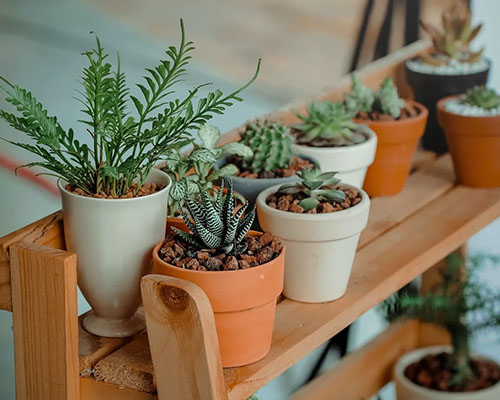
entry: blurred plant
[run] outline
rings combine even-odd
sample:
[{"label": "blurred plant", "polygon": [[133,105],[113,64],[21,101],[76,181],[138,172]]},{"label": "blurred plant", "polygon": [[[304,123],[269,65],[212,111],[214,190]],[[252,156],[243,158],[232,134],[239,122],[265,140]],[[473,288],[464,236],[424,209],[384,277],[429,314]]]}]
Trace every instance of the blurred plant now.
[{"label": "blurred plant", "polygon": [[479,107],[488,110],[500,107],[500,96],[494,89],[488,88],[485,86],[476,86],[466,91],[464,100],[466,104]]},{"label": "blurred plant", "polygon": [[239,142],[234,142],[228,143],[220,147],[216,147],[221,135],[219,128],[206,124],[199,129],[198,134],[202,144],[194,144],[193,150],[188,154],[182,155],[180,150],[171,153],[163,170],[168,173],[172,180],[172,186],[170,190],[169,201],[169,214],[174,217],[180,210],[181,203],[187,195],[197,194],[202,191],[210,194],[215,202],[215,192],[212,193],[213,183],[219,179],[227,176],[234,175],[238,172],[238,168],[232,164],[228,164],[214,170],[214,167],[219,160],[228,155],[235,155],[241,157],[249,157],[253,156],[252,150],[247,146]]},{"label": "blurred plant", "polygon": [[471,256],[465,263],[462,257],[454,253],[447,258],[447,267],[440,271],[442,280],[428,291],[420,294],[411,294],[395,295],[386,300],[383,304],[386,314],[391,321],[400,318],[416,319],[438,325],[447,330],[451,337],[452,345],[451,363],[450,367],[454,375],[451,385],[459,387],[465,384],[473,375],[470,364],[471,357],[469,343],[471,335],[482,330],[492,328],[500,329],[500,291],[493,289],[477,281],[477,273],[480,267],[489,262],[494,263],[500,263],[500,256],[484,255]]},{"label": "blurred plant", "polygon": [[481,59],[484,49],[474,52],[470,50],[471,41],[476,38],[482,27],[481,23],[472,28],[471,21],[471,12],[469,7],[463,0],[455,2],[450,8],[443,11],[442,16],[442,24],[443,32],[427,23],[420,21],[421,26],[431,38],[436,55],[428,52],[421,55],[421,59],[428,64],[438,66],[446,64],[452,60],[456,60],[460,62],[471,63],[477,62]]},{"label": "blurred plant", "polygon": [[[40,166],[48,170],[48,175],[54,175],[92,195],[100,193],[123,195],[136,182],[139,188],[153,167],[163,156],[192,142],[190,130],[197,129],[216,114],[220,114],[235,101],[242,101],[238,94],[254,81],[259,71],[260,61],[254,76],[246,85],[227,95],[218,90],[209,93],[194,104],[194,99],[203,85],[197,86],[189,91],[188,95],[182,99],[167,100],[168,96],[174,93],[173,87],[186,75],[186,67],[191,57],[190,53],[194,48],[192,42],[185,40],[184,26],[181,19],[181,40],[178,47],[170,46],[166,52],[167,60],[161,60],[157,67],[146,69],[145,84],[136,84],[142,94],[141,99],[130,94],[118,57],[116,70],[106,61],[108,57],[96,36],[96,49],[84,53],[90,63],[83,71],[81,101],[86,119],[79,121],[86,125],[92,140],[90,147],[76,139],[73,129],[65,130],[28,91],[0,77],[0,89],[6,93],[6,101],[12,104],[21,115],[17,116],[5,111],[0,111],[0,117],[17,130],[26,134],[36,144],[8,141],[39,156],[43,160],[30,163],[26,167]],[[132,116],[128,108],[130,102],[134,105],[136,116]]]}]

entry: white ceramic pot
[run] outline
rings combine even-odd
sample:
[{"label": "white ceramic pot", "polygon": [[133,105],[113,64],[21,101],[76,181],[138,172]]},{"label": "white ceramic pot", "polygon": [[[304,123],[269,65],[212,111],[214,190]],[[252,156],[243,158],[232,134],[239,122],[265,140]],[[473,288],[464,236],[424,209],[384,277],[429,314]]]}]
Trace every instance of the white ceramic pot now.
[{"label": "white ceramic pot", "polygon": [[67,249],[78,254],[78,284],[83,294],[93,310],[83,320],[84,328],[95,335],[109,337],[123,337],[132,335],[144,329],[144,321],[141,315],[135,315],[141,302],[140,289],[140,278],[149,272],[151,267],[151,253],[154,245],[165,238],[168,197],[171,181],[167,174],[157,169],[153,169],[145,182],[159,184],[165,186],[161,191],[147,196],[128,199],[99,199],[81,196],[67,191],[63,182],[59,182],[62,199],[64,218],[64,230]]},{"label": "white ceramic pot", "polygon": [[337,177],[344,183],[359,187],[363,186],[364,180],[368,167],[373,163],[376,151],[377,143],[377,136],[371,129],[365,129],[369,139],[362,143],[348,146],[334,147],[315,147],[296,144],[293,145],[293,151],[297,154],[302,154],[318,162],[320,168],[323,172],[338,171]]},{"label": "white ceramic pot", "polygon": [[440,353],[444,351],[448,352],[451,350],[450,346],[434,346],[415,350],[406,354],[399,359],[394,368],[393,375],[396,388],[397,399],[400,400],[496,400],[500,399],[500,382],[493,386],[483,390],[472,392],[464,392],[462,393],[437,391],[423,387],[412,382],[403,374],[408,365],[421,359],[427,355],[432,354]]},{"label": "white ceramic pot", "polygon": [[344,295],[346,290],[360,234],[367,224],[370,206],[370,200],[367,194],[359,189],[363,199],[354,207],[337,212],[320,214],[301,214],[283,211],[269,207],[266,202],[267,197],[278,190],[279,185],[267,189],[260,193],[257,199],[257,208],[259,222],[264,231],[268,231],[283,240],[287,250],[285,262],[285,277],[283,294],[287,297],[296,301],[312,303],[332,301]]}]

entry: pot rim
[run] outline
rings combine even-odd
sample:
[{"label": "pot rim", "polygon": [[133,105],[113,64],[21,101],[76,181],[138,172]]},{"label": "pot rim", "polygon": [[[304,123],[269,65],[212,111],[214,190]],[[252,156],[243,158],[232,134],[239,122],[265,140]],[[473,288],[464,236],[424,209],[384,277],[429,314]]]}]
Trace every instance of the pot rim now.
[{"label": "pot rim", "polygon": [[[222,276],[230,274],[239,273],[244,273],[250,271],[255,272],[284,257],[286,252],[286,247],[284,246],[279,255],[275,258],[265,263],[258,266],[252,267],[247,269],[243,269],[224,271],[200,271],[187,269],[178,267],[168,263],[162,260],[158,255],[159,251],[165,240],[164,238],[161,242],[157,243],[153,249],[153,261],[156,261],[169,268],[174,268],[183,271],[187,274],[193,274],[213,276]],[[260,236],[264,233],[258,231],[250,230],[248,235],[253,236]],[[167,223],[168,225],[168,218]]]},{"label": "pot rim", "polygon": [[458,98],[464,94],[458,94],[445,97],[439,100],[436,107],[437,107],[438,112],[444,114],[449,115],[453,117],[471,119],[489,119],[500,118],[500,114],[494,115],[475,116],[469,115],[464,115],[452,112],[446,110],[445,105],[448,101]]},{"label": "pot rim", "polygon": [[418,71],[411,70],[408,66],[408,61],[414,61],[420,57],[418,55],[406,60],[405,59],[404,67],[405,65],[405,70],[410,72],[414,74],[425,76],[446,77],[451,78],[464,76],[468,77],[470,76],[482,74],[486,72],[491,70],[492,63],[490,58],[483,56],[482,59],[489,65],[486,69],[475,72],[469,73],[463,74],[465,73],[453,74],[444,74],[426,73]]},{"label": "pot rim", "polygon": [[339,152],[353,152],[362,151],[373,146],[377,144],[377,137],[375,132],[371,128],[367,127],[366,132],[369,136],[367,140],[361,143],[345,146],[321,147],[307,146],[302,144],[294,143],[293,146],[296,147],[298,154],[302,151],[299,149],[309,149],[306,151],[311,153],[313,158],[315,153],[322,155],[326,153]]},{"label": "pot rim", "polygon": [[[440,394],[449,396],[451,394],[457,398],[466,400],[473,394],[487,394],[496,392],[500,390],[500,381],[494,385],[487,388],[471,392],[459,392],[439,391],[421,386],[413,382],[405,376],[404,371],[409,364],[414,361],[412,356],[418,356],[418,360],[419,360],[428,354],[433,354],[445,351],[448,352],[452,349],[450,345],[442,345],[440,346],[431,346],[415,349],[400,356],[395,365],[393,371],[394,376],[398,378],[402,384],[409,387],[414,391],[423,396],[433,396],[435,397]],[[496,360],[483,355],[474,355],[479,358],[494,361],[498,364]]]},{"label": "pot rim", "polygon": [[414,100],[410,99],[403,99],[407,102],[415,106],[420,110],[419,114],[413,117],[407,118],[403,120],[381,121],[363,120],[365,119],[354,118],[354,120],[357,124],[361,124],[378,127],[400,125],[414,123],[418,121],[422,120],[428,117],[428,109],[422,104]]},{"label": "pot rim", "polygon": [[343,210],[330,213],[306,214],[308,213],[295,213],[276,209],[269,206],[265,200],[270,195],[276,192],[281,185],[276,185],[263,190],[258,196],[255,203],[266,212],[277,217],[287,218],[288,217],[293,217],[293,219],[299,219],[305,221],[338,221],[343,219],[346,217],[351,217],[365,212],[366,207],[370,207],[370,199],[368,195],[364,190],[353,185],[341,182],[342,185],[357,189],[361,194],[362,198],[360,202],[354,206]]},{"label": "pot rim", "polygon": [[168,174],[161,170],[154,167],[149,173],[158,173],[167,177],[168,183],[164,188],[159,191],[149,195],[145,196],[131,198],[119,199],[105,199],[90,197],[83,196],[67,191],[63,185],[68,184],[62,178],[58,178],[57,185],[60,191],[65,195],[72,198],[76,198],[81,199],[98,202],[107,202],[109,201],[125,203],[126,202],[130,202],[148,199],[162,195],[166,191],[170,189],[172,184],[172,180]]}]

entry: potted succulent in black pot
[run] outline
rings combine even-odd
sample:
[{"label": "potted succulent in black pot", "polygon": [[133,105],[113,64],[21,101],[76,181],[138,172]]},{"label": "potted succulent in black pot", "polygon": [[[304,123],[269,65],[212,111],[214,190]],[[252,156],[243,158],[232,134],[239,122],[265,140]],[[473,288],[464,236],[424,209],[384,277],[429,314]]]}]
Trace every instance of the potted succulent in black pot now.
[{"label": "potted succulent in black pot", "polygon": [[486,85],[490,68],[490,62],[483,57],[483,49],[476,51],[470,50],[470,44],[480,31],[482,26],[477,24],[474,28],[471,24],[471,11],[464,1],[458,1],[443,12],[442,19],[443,31],[421,21],[422,28],[430,35],[433,45],[433,50],[406,62],[406,73],[408,81],[413,90],[416,100],[426,106],[429,112],[427,127],[423,139],[424,148],[441,153],[447,152],[448,150],[444,134],[437,120],[436,104],[442,98],[456,94],[460,94],[477,85]]}]

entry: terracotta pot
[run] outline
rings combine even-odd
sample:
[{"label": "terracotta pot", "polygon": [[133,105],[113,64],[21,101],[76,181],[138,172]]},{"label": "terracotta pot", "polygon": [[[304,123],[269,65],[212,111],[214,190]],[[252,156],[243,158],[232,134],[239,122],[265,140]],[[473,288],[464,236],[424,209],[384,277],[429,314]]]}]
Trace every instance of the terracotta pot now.
[{"label": "terracotta pot", "polygon": [[[162,244],[160,243],[153,249],[154,273],[163,274],[190,281],[201,287],[207,295],[213,308],[223,367],[235,367],[252,363],[265,357],[270,350],[277,298],[283,289],[285,249],[276,259],[260,266],[243,270],[229,271],[196,271],[179,268],[162,261],[157,254]],[[169,219],[167,224],[187,231],[186,226],[178,219],[173,221]],[[250,235],[260,235],[260,232],[250,231]]]},{"label": "terracotta pot", "polygon": [[[427,355],[439,353],[445,351],[449,352],[451,350],[450,346],[434,346],[415,350],[406,354],[399,359],[394,368],[393,374],[396,390],[397,399],[400,400],[496,400],[500,399],[500,382],[488,388],[482,390],[470,392],[448,392],[438,391],[423,387],[414,383],[405,376],[404,372],[408,365],[418,361]],[[480,358],[488,359],[486,356]]]},{"label": "terracotta pot", "polygon": [[445,131],[455,170],[459,183],[464,185],[483,188],[500,187],[500,116],[487,116],[483,117],[469,116],[464,116],[446,111],[443,104],[458,96],[450,96],[439,101],[437,105],[439,121]]},{"label": "terracotta pot", "polygon": [[317,147],[295,144],[293,146],[294,153],[298,154],[302,154],[316,161],[323,172],[329,172],[333,171],[338,172],[337,176],[343,183],[350,184],[357,187],[362,187],[368,166],[373,162],[377,145],[377,137],[374,132],[369,131],[367,140],[361,143],[347,146],[331,147]]},{"label": "terracotta pot", "polygon": [[371,121],[356,119],[355,122],[359,124],[366,124],[376,133],[378,141],[375,158],[373,163],[368,168],[363,188],[371,197],[394,195],[398,193],[403,189],[411,168],[413,157],[419,141],[423,134],[425,129],[428,113],[427,109],[422,105],[413,101],[408,101],[419,110],[419,114],[415,117],[401,120],[387,121]]},{"label": "terracotta pot", "polygon": [[370,199],[365,192],[361,190],[362,200],[355,206],[345,210],[322,214],[302,214],[279,210],[271,207],[266,204],[267,197],[278,190],[279,186],[274,186],[263,191],[257,198],[257,209],[259,221],[263,228],[283,240],[287,249],[284,288],[283,295],[296,301],[311,303],[325,302],[334,300],[343,296],[347,287],[361,231],[366,227],[370,206]]}]

